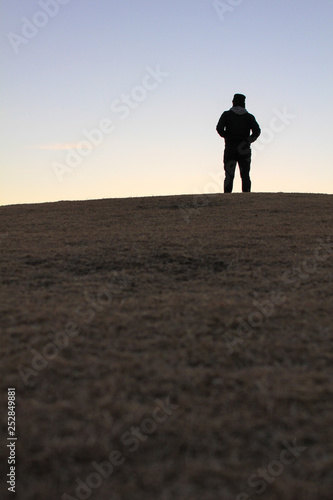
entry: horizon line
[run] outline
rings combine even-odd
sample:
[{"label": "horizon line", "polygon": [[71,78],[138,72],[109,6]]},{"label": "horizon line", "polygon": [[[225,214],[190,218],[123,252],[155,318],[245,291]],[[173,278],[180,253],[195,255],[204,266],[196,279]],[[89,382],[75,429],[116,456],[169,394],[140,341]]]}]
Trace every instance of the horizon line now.
[{"label": "horizon line", "polygon": [[116,200],[122,200],[146,198],[159,198],[191,196],[193,197],[197,196],[202,197],[220,196],[224,195],[228,196],[240,195],[244,196],[253,195],[301,195],[319,195],[332,196],[333,193],[316,192],[278,191],[263,192],[259,191],[258,192],[244,193],[240,192],[226,193],[221,192],[215,193],[194,193],[172,194],[143,195],[133,196],[120,196],[101,198],[93,198],[71,199],[62,199],[50,201],[27,202],[23,202],[4,204],[0,203],[0,207],[5,207],[23,205],[38,205],[54,203],[70,203],[90,201]]}]

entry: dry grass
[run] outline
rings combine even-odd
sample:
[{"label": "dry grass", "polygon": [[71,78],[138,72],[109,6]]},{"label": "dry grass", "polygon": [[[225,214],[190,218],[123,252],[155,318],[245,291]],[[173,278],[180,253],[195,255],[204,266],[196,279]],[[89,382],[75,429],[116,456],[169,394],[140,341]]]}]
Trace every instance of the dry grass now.
[{"label": "dry grass", "polygon": [[[123,462],[85,498],[104,500],[243,500],[259,498],[270,500],[331,500],[333,496],[333,443],[332,310],[333,198],[325,194],[244,194],[139,198],[0,207],[2,233],[0,239],[2,290],[1,306],[2,408],[6,408],[7,387],[17,387],[17,499],[22,500],[59,500],[65,498],[84,498],[83,490],[76,493],[77,479],[100,482],[92,463],[106,461],[113,450],[119,450]],[[280,464],[281,450],[294,441],[300,448],[291,464]],[[168,415],[157,409],[157,401],[169,398],[173,406]],[[7,474],[6,450],[2,439],[1,477]],[[270,470],[267,483],[257,477],[259,468]],[[141,426],[141,434],[135,438],[129,435],[132,426]],[[6,438],[6,413],[0,422]],[[156,415],[167,415],[163,422],[154,423]],[[264,305],[266,313],[258,312]]]}]

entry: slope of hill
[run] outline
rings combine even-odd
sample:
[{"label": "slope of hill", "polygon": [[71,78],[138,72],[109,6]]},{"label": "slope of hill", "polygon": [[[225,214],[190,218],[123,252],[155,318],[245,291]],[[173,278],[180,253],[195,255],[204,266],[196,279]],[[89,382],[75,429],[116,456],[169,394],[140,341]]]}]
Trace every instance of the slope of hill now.
[{"label": "slope of hill", "polygon": [[[1,232],[0,237],[2,293],[1,304],[2,409],[7,407],[7,387],[16,387],[16,487],[18,500],[100,499],[105,500],[248,500],[258,497],[269,500],[331,500],[333,496],[333,396],[332,311],[333,197],[329,195],[248,193],[227,195],[179,196],[53,203],[0,207]],[[6,411],[2,413],[1,477],[9,473]]]}]

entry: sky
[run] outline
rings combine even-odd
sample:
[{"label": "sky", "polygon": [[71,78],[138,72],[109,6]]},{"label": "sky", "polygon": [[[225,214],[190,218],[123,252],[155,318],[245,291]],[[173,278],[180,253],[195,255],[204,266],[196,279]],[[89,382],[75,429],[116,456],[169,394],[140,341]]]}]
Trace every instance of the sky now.
[{"label": "sky", "polygon": [[[10,204],[141,196],[222,192],[224,142],[216,132],[216,124],[222,112],[230,108],[234,93],[245,93],[247,110],[254,114],[262,130],[262,135],[254,145],[251,172],[253,192],[294,192],[333,193],[333,164],[331,151],[333,102],[332,35],[333,2],[308,0],[104,0],[1,0],[1,88],[0,205]],[[242,191],[238,170],[234,185],[234,192]]]}]

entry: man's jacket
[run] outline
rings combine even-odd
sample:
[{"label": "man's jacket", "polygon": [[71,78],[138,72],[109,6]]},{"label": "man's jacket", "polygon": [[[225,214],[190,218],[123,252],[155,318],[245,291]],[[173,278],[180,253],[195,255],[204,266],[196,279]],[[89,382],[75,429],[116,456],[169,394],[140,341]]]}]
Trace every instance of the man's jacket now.
[{"label": "man's jacket", "polygon": [[236,106],[223,113],[217,125],[216,129],[219,135],[225,139],[226,145],[231,144],[239,143],[243,141],[250,143],[254,142],[259,136],[261,132],[260,128],[255,118],[252,114],[248,113],[246,109],[240,106]]}]

